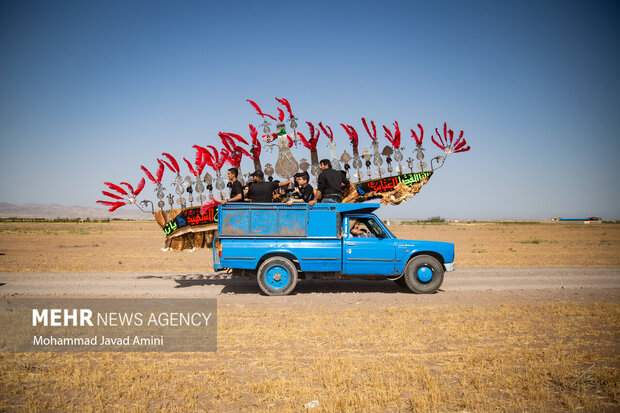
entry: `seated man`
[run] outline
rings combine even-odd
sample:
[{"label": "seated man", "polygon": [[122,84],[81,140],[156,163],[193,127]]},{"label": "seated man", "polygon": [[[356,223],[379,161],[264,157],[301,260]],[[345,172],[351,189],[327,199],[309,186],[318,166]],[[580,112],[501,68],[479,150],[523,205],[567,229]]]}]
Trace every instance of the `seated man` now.
[{"label": "seated man", "polygon": [[367,229],[362,227],[360,227],[360,223],[359,220],[352,220],[351,223],[351,227],[350,232],[353,237],[368,237],[369,233]]},{"label": "seated man", "polygon": [[246,198],[249,198],[253,202],[258,202],[269,203],[273,201],[274,191],[278,191],[279,187],[288,185],[291,181],[279,182],[273,181],[275,182],[264,181],[264,175],[262,171],[258,170],[251,174],[253,178],[253,182],[248,191]]},{"label": "seated man", "polygon": [[294,203],[307,203],[314,199],[314,191],[311,185],[308,184],[309,180],[309,174],[306,172],[302,172],[295,175],[296,182],[298,185],[298,187],[293,193],[294,198],[290,199],[286,204],[290,206]]}]

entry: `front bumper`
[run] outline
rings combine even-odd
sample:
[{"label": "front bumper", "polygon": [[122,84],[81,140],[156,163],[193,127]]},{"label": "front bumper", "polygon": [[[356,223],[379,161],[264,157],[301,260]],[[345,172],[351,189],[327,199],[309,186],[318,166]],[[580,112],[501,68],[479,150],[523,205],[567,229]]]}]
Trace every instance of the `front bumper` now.
[{"label": "front bumper", "polygon": [[444,263],[445,271],[447,272],[454,271],[455,269],[455,263],[453,262],[451,263]]}]

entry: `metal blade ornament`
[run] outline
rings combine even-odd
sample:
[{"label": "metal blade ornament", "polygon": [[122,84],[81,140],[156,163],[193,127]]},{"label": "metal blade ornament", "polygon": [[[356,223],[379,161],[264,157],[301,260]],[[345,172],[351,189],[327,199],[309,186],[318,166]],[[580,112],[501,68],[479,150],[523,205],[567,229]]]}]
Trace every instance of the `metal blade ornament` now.
[{"label": "metal blade ornament", "polygon": [[190,203],[190,207],[193,206],[193,199],[194,201],[193,195],[193,191],[192,186],[189,186],[186,191],[189,195],[188,198]]},{"label": "metal blade ornament", "polygon": [[291,128],[293,132],[292,136],[295,147],[297,147],[300,140],[297,134],[296,130],[298,125],[297,126],[296,120],[299,120],[295,117],[290,117],[288,120]]},{"label": "metal blade ornament", "polygon": [[175,193],[176,191],[177,195],[182,196],[185,191],[185,187],[184,189],[182,180],[176,185],[175,189]]},{"label": "metal blade ornament", "polygon": [[278,175],[286,179],[290,179],[298,170],[299,166],[292,153],[290,150],[288,136],[284,127],[283,123],[278,125],[278,147],[279,151],[278,158],[275,169]]},{"label": "metal blade ornament", "polygon": [[423,140],[424,134],[424,130],[421,124],[417,124],[420,130],[420,135],[413,129],[411,129],[412,136],[416,143],[416,147],[415,151],[416,155],[416,159],[419,161],[418,165],[421,171],[425,170],[427,163],[423,162],[424,156],[424,152],[425,148],[422,147]]},{"label": "metal blade ornament", "polygon": [[380,168],[383,163],[383,160],[379,151],[379,145],[377,141],[373,141],[372,144],[374,154],[373,155],[373,164],[377,167],[377,171],[379,175],[380,178],[382,176],[381,171],[382,169]]},{"label": "metal blade ornament", "polygon": [[158,203],[158,207],[163,211],[165,204],[163,200],[164,196],[164,189],[161,183],[159,181],[156,185],[155,192],[156,190],[157,195],[156,195],[159,200],[160,200]]},{"label": "metal blade ornament", "polygon": [[206,198],[203,194],[204,190],[205,192],[205,187],[201,179],[200,180],[199,176],[195,183],[195,190],[198,194],[196,201],[200,204],[202,204],[206,199]]},{"label": "metal blade ornament", "polygon": [[362,159],[364,159],[367,170],[368,177],[371,178],[372,173],[370,168],[372,163],[371,164],[371,160],[373,156],[368,149],[369,148],[365,148],[362,154]]},{"label": "metal blade ornament", "polygon": [[299,163],[300,170],[304,172],[308,172],[307,171],[310,167],[310,165],[307,160],[308,159],[302,158]]},{"label": "metal blade ornament", "polygon": [[357,174],[354,176],[359,180],[361,180],[364,174],[359,170],[363,167],[362,161],[359,155],[358,148],[358,144],[359,138],[357,133],[355,129],[351,125],[339,124],[344,128],[348,135],[352,146],[353,154],[353,167],[357,170]]},{"label": "metal blade ornament", "polygon": [[372,132],[368,126],[366,119],[363,117],[361,119],[365,129],[370,137],[372,141],[373,155],[373,164],[377,167],[376,172],[380,178],[384,172],[384,171],[381,167],[383,160],[379,151],[379,145],[377,135],[376,126],[373,120],[372,122],[371,120]]},{"label": "metal blade ornament", "polygon": [[394,160],[399,163],[398,164],[397,169],[398,174],[403,174],[404,172],[401,162],[403,161],[404,157],[402,153],[402,151],[406,148],[403,147],[395,149],[394,154]]},{"label": "metal blade ornament", "polygon": [[341,156],[340,161],[344,164],[344,168],[347,176],[347,179],[350,179],[350,171],[351,165],[350,167],[349,163],[352,159],[351,155],[345,150]]},{"label": "metal blade ornament", "polygon": [[268,177],[270,181],[273,180],[273,175],[275,171],[273,167],[270,163],[267,163],[265,166],[264,170],[264,174]]},{"label": "metal blade ornament", "polygon": [[171,194],[169,194],[167,198],[168,198],[168,202],[170,206],[170,212],[173,208],[174,202],[174,196]]},{"label": "metal blade ornament", "polygon": [[226,186],[226,185],[221,175],[221,171],[220,170],[216,170],[215,188],[219,191],[220,199],[221,200],[225,199],[224,198],[223,190]]},{"label": "metal blade ornament", "polygon": [[[287,99],[283,98],[279,98],[275,97],[277,102],[285,107],[287,111],[288,115],[287,120],[293,132],[292,136],[293,142],[296,148],[300,140],[298,136],[296,130],[298,126],[297,122],[298,118],[296,118],[292,112],[291,106]],[[284,115],[282,110],[278,108],[281,116],[280,120],[284,119]]]},{"label": "metal blade ornament", "polygon": [[330,150],[330,161],[332,164],[332,169],[337,170],[341,170],[341,168],[339,160],[335,141],[333,138],[333,132],[330,126],[326,125],[324,126],[321,121],[318,123],[320,128],[328,139],[328,146]]},{"label": "metal blade ornament", "polygon": [[328,146],[330,150],[330,160],[332,164],[332,168],[336,170],[341,170],[341,166],[338,157],[337,149],[335,140],[329,140],[328,142]]},{"label": "metal blade ornament", "polygon": [[[389,173],[393,173],[393,168],[391,162],[392,162],[391,155],[392,155],[394,151],[391,147],[386,145],[383,149],[381,154],[386,157],[386,161],[388,165],[387,169]],[[401,157],[402,159],[402,155],[401,153]]]},{"label": "metal blade ornament", "polygon": [[412,158],[408,158],[407,160],[407,164],[410,169],[411,173],[413,173],[414,163],[413,159]]}]

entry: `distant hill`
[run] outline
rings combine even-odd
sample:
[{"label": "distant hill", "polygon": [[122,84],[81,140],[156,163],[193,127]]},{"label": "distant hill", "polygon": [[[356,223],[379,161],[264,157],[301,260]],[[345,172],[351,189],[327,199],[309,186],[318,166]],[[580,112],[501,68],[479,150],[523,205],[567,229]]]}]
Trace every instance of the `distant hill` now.
[{"label": "distant hill", "polygon": [[19,205],[4,202],[0,202],[0,218],[34,218],[51,219],[62,218],[77,219],[81,218],[100,219],[144,219],[149,220],[154,219],[151,213],[142,213],[134,207],[124,207],[113,212],[109,212],[103,208],[76,206],[67,206],[56,204],[36,204],[30,203]]}]

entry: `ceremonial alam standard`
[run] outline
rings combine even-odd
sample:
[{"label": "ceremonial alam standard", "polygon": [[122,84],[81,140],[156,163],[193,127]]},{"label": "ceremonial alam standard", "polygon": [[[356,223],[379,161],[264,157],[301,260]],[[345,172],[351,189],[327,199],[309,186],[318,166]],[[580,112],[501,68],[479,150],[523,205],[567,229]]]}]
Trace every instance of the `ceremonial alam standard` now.
[{"label": "ceremonial alam standard", "polygon": [[[275,99],[288,111],[288,118],[278,106],[278,118],[263,112],[255,102],[249,101],[262,118],[262,145],[255,125],[249,124],[251,146],[240,134],[219,132],[218,136],[223,146],[220,150],[211,145],[193,147],[196,151],[194,163],[183,157],[191,175],[182,178],[180,165],[174,156],[164,152],[157,162],[159,166],[155,174],[141,166],[148,179],[155,184],[158,211],[150,200],[136,200],[147,182],[143,177],[135,188],[129,182],[103,182],[113,192],[101,191],[108,199],[96,201],[109,207],[112,211],[129,204],[152,213],[166,235],[165,248],[178,250],[213,247],[215,270],[231,269],[234,276],[256,276],[261,289],[268,295],[285,295],[293,290],[300,275],[306,278],[374,277],[391,279],[417,293],[433,293],[441,286],[444,272],[454,270],[454,245],[450,243],[398,240],[372,212],[379,208],[379,204],[359,203],[378,198],[382,204],[397,205],[418,193],[450,154],[468,151],[462,130],[457,139],[444,122],[442,134],[436,127],[431,140],[444,153],[431,159],[429,169],[424,161],[424,129],[418,123],[419,133],[411,129],[417,163],[410,157],[406,159],[408,171],[401,165],[404,158],[398,121],[393,123],[394,131],[384,125],[385,137],[391,144],[380,151],[375,123],[362,118],[364,127],[370,137],[373,153],[366,148],[360,156],[358,148],[359,138],[356,130],[352,125],[340,124],[351,142],[353,157],[345,150],[339,158],[331,126],[307,122],[309,140],[297,128],[297,120],[287,99]],[[295,204],[288,206],[284,204],[291,196],[290,191],[280,194],[270,204],[234,203],[220,205],[226,186],[221,170],[226,163],[239,170],[238,178],[243,185],[242,161],[245,156],[253,160],[253,170],[263,170],[268,180],[273,180],[274,173],[288,181],[299,171],[310,172],[315,182],[320,172],[317,145],[321,132],[326,136],[333,168],[346,174],[352,184],[344,190],[342,204]],[[275,169],[269,162],[262,168],[261,155],[263,145],[272,150],[279,149]],[[166,196],[162,178],[166,168],[177,175],[171,185],[178,196],[177,201],[171,193]],[[311,164],[303,157],[298,163],[291,150],[300,143],[310,151]],[[363,222],[368,232],[362,236],[355,236],[349,231],[354,221]],[[272,133],[268,119],[276,121],[276,131]],[[207,165],[215,172],[215,177],[204,171]],[[285,122],[289,122],[290,134],[286,131]],[[384,157],[388,170],[383,169]]]}]

